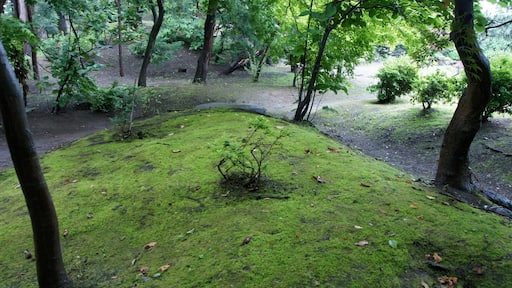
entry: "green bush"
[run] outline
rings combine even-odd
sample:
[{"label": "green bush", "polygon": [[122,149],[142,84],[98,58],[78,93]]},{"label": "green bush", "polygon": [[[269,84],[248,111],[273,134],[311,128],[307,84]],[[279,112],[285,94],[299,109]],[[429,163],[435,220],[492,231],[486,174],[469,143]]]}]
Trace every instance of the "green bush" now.
[{"label": "green bush", "polygon": [[379,103],[389,103],[395,101],[397,97],[399,97],[408,93],[412,90],[414,82],[416,81],[418,73],[418,69],[416,65],[412,63],[412,60],[408,57],[392,58],[385,62],[384,66],[379,71],[377,75],[379,82],[376,84],[372,85],[367,88],[369,92],[377,92]]},{"label": "green bush", "polygon": [[[174,53],[183,47],[184,43],[180,41],[171,43],[167,43],[162,37],[157,37],[152,53],[151,58],[151,63],[155,64],[156,63],[161,63],[173,59]],[[147,39],[136,42],[130,46],[130,53],[143,58],[147,47]]]},{"label": "green bush", "polygon": [[446,103],[450,103],[454,97],[457,97],[462,94],[462,81],[456,77],[450,77],[445,73],[438,70],[436,72],[421,79],[417,80],[414,86],[415,93],[411,96],[411,101],[414,103],[422,103],[424,112],[430,110],[432,105],[441,102]]},{"label": "green bush", "polygon": [[287,136],[287,132],[281,129],[277,135],[272,130],[268,123],[269,122],[264,116],[259,116],[250,122],[249,134],[239,141],[228,140],[224,141],[222,149],[220,151],[221,159],[217,166],[218,170],[228,184],[240,186],[251,189],[257,189],[264,169],[267,164],[267,158],[275,149],[278,144],[280,139]]},{"label": "green bush", "polygon": [[483,114],[483,121],[487,121],[495,112],[512,114],[512,56],[509,54],[503,54],[490,58],[491,65],[492,77],[492,97]]}]

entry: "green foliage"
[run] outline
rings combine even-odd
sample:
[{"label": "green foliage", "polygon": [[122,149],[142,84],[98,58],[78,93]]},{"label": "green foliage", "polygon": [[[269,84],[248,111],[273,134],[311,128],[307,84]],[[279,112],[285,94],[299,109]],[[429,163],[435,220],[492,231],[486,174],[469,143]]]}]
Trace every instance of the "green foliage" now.
[{"label": "green foliage", "polygon": [[223,147],[220,152],[221,158],[217,166],[218,170],[226,182],[248,188],[257,188],[267,164],[267,160],[270,154],[275,151],[276,147],[281,139],[287,135],[287,131],[281,129],[276,136],[269,125],[269,121],[262,115],[250,121],[250,125],[248,135],[239,141],[235,140],[227,140],[223,143]]},{"label": "green foliage", "polygon": [[[173,59],[175,52],[182,48],[184,43],[180,41],[171,43],[166,42],[163,37],[158,36],[156,40],[155,45],[152,52],[151,59],[151,63],[161,63],[171,59]],[[138,41],[131,45],[130,46],[130,51],[131,53],[140,57],[144,57],[145,52],[147,47],[147,39],[144,41]]]},{"label": "green foliage", "polygon": [[490,59],[492,76],[492,97],[483,114],[483,120],[485,121],[493,115],[495,112],[512,114],[512,56],[509,54],[503,54],[501,55],[495,56]]},{"label": "green foliage", "polygon": [[162,31],[160,32],[162,39],[169,43],[177,42],[181,42],[191,50],[198,50],[202,48],[203,42],[203,30],[204,20],[202,21],[198,18],[188,15],[181,18],[179,18],[172,16],[166,19],[165,25],[162,27]]},{"label": "green foliage", "polygon": [[51,64],[50,69],[53,78],[58,79],[57,88],[52,91],[56,96],[55,105],[57,111],[67,105],[72,101],[80,102],[89,100],[94,98],[97,92],[97,87],[94,81],[89,75],[90,72],[100,69],[103,66],[93,62],[91,56],[88,52],[94,49],[95,45],[95,40],[91,37],[84,37],[84,42],[70,34],[66,35],[59,34],[54,37],[45,40],[43,44],[43,49],[48,60]]},{"label": "green foliage", "polygon": [[414,103],[422,103],[424,112],[430,110],[432,105],[440,102],[444,103],[448,103],[452,102],[452,99],[461,95],[463,91],[462,80],[461,80],[454,76],[449,76],[445,73],[438,70],[435,73],[418,79],[414,85],[414,92],[411,96],[411,101]]},{"label": "green foliage", "polygon": [[414,83],[418,77],[418,68],[409,57],[392,58],[385,62],[384,66],[381,68],[376,76],[380,81],[376,84],[372,85],[367,88],[369,92],[378,92],[377,96],[380,103],[390,103],[396,100],[396,98],[407,94],[412,91]]},{"label": "green foliage", "polygon": [[6,14],[2,14],[0,17],[0,29],[1,33],[0,36],[8,57],[8,58],[12,65],[16,75],[21,82],[24,82],[28,77],[31,65],[30,63],[23,53],[23,45],[27,43],[34,46],[38,45],[38,41],[36,35],[32,32],[31,27],[27,24],[22,22],[18,19]]}]

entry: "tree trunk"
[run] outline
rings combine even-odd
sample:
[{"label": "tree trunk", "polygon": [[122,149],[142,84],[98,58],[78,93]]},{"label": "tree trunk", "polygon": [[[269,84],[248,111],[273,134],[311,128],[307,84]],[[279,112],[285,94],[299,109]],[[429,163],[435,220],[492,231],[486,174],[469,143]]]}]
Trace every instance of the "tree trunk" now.
[{"label": "tree trunk", "polygon": [[4,13],[5,11],[4,12],[4,7],[7,1],[8,0],[0,0],[0,15]]},{"label": "tree trunk", "polygon": [[157,37],[163,22],[165,10],[164,11],[163,0],[157,0],[158,10],[159,11],[157,20],[154,24],[151,31],[149,36],[148,43],[145,53],[142,66],[139,75],[138,86],[142,87],[146,87],[147,71],[147,67],[149,66],[152,52],[156,42]]},{"label": "tree trunk", "polygon": [[308,85],[305,97],[299,101],[294,118],[294,121],[302,121],[311,107],[312,98],[317,79],[320,71],[321,66],[321,62],[327,41],[331,31],[336,28],[328,24],[325,29],[324,34],[321,41],[319,45],[319,49],[317,54],[310,79]]},{"label": "tree trunk", "polygon": [[213,42],[216,17],[216,12],[219,0],[208,0],[208,6],[207,13],[204,28],[204,33],[203,48],[201,53],[198,59],[196,72],[192,83],[204,83],[206,80],[208,67],[211,55],[211,51],[213,46]]},{"label": "tree trunk", "polygon": [[258,82],[261,73],[262,67],[267,57],[268,51],[270,47],[270,45],[266,45],[260,56],[261,57],[259,62],[258,63],[258,67],[257,65],[255,76],[254,74],[253,82]]},{"label": "tree trunk", "polygon": [[124,77],[123,57],[122,50],[122,11],[121,0],[116,0],[117,12],[117,16],[118,26],[117,30],[118,34],[118,55],[119,69],[119,73],[120,77]]},{"label": "tree trunk", "polygon": [[447,186],[465,191],[471,191],[474,187],[469,166],[469,148],[480,127],[482,114],[491,97],[491,74],[489,62],[483,53],[479,46],[474,28],[474,14],[473,1],[461,0],[455,0],[454,18],[451,36],[463,65],[468,82],[450,123],[445,133],[439,159],[435,182],[439,186]]},{"label": "tree trunk", "polygon": [[[31,58],[33,74],[33,79],[36,80],[40,80],[39,68],[38,63],[38,59],[37,48],[35,45],[31,45]],[[33,16],[34,6],[30,4],[27,8],[28,16],[28,20],[31,26],[32,32],[33,30],[34,35],[38,36],[36,29],[34,28],[33,21]]]},{"label": "tree trunk", "polygon": [[25,199],[31,220],[34,240],[36,264],[39,287],[70,287],[71,283],[66,273],[61,253],[57,215],[40,166],[38,156],[34,147],[25,112],[20,91],[12,68],[8,63],[7,56],[3,46],[0,41],[0,80],[3,85],[3,91],[0,95],[0,111],[2,115],[4,128],[11,156]]},{"label": "tree trunk", "polygon": [[67,21],[65,16],[61,11],[57,11],[58,19],[58,27],[59,31],[63,33],[63,34],[67,34],[69,29]]}]

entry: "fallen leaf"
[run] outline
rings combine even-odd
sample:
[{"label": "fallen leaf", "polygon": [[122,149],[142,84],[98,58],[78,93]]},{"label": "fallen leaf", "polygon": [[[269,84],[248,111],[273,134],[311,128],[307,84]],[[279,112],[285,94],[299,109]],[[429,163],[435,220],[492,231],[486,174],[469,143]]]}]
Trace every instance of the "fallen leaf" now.
[{"label": "fallen leaf", "polygon": [[285,127],[286,126],[281,126],[279,125],[274,127],[277,129],[284,129]]},{"label": "fallen leaf", "polygon": [[429,254],[425,254],[424,258],[426,259],[424,260],[428,260],[427,261],[431,259],[429,258],[433,257]]},{"label": "fallen leaf", "polygon": [[330,147],[327,148],[328,152],[334,153],[338,153],[341,152],[337,149]]},{"label": "fallen leaf", "polygon": [[93,214],[91,213],[87,213],[86,216],[88,219],[92,219],[93,218]]},{"label": "fallen leaf", "polygon": [[437,199],[435,197],[427,195],[426,198],[430,200],[432,200]]},{"label": "fallen leaf", "polygon": [[417,219],[422,220],[424,220],[424,215],[421,215],[417,216]]},{"label": "fallen leaf", "polygon": [[245,238],[244,238],[241,244],[241,246],[244,245],[248,244],[252,239],[252,238],[253,237],[249,236]]},{"label": "fallen leaf", "polygon": [[379,210],[380,213],[386,215],[387,213],[387,211],[385,210],[381,210],[383,209]]},{"label": "fallen leaf", "polygon": [[313,179],[317,181],[319,183],[326,183],[327,181],[327,180],[319,176],[313,176]]},{"label": "fallen leaf", "polygon": [[397,241],[395,240],[389,240],[388,242],[389,246],[393,248],[397,248]]},{"label": "fallen leaf", "polygon": [[356,229],[362,229],[363,227],[356,225],[353,227]]},{"label": "fallen leaf", "polygon": [[145,243],[144,248],[145,250],[155,247],[157,244],[157,242],[150,242],[146,244]]},{"label": "fallen leaf", "polygon": [[413,183],[412,180],[406,180],[405,182],[406,184],[410,184],[411,185]]},{"label": "fallen leaf", "polygon": [[300,237],[298,233],[296,233],[295,236],[296,240],[297,239]]},{"label": "fallen leaf", "polygon": [[418,207],[416,204],[412,204],[408,207],[415,209],[419,209],[419,205]]},{"label": "fallen leaf", "polygon": [[158,271],[164,272],[171,268],[173,265],[172,263],[168,263],[170,264],[163,265],[158,268]]},{"label": "fallen leaf", "polygon": [[181,130],[182,129],[186,127],[184,126],[186,125],[182,124],[179,126]]},{"label": "fallen leaf", "polygon": [[438,263],[442,262],[442,257],[439,256],[437,252],[436,252],[433,254],[433,258],[436,263]]},{"label": "fallen leaf", "polygon": [[149,269],[150,268],[146,266],[142,266],[139,270],[143,275],[146,275],[148,273]]},{"label": "fallen leaf", "polygon": [[354,244],[357,246],[365,246],[369,244],[369,242],[365,240],[361,240],[363,241],[360,241]]},{"label": "fallen leaf", "polygon": [[317,151],[312,150],[308,149],[307,149],[303,151],[307,154],[312,154],[317,156],[321,154]]},{"label": "fallen leaf", "polygon": [[179,153],[182,151],[179,149],[174,149],[173,148],[172,153]]},{"label": "fallen leaf", "polygon": [[372,186],[371,185],[367,183],[361,182],[360,181],[360,185],[363,187],[364,187],[368,188]]},{"label": "fallen leaf", "polygon": [[421,284],[423,288],[430,288],[428,284],[422,280],[421,279]]},{"label": "fallen leaf", "polygon": [[438,278],[438,283],[441,284],[443,288],[452,288],[456,287],[458,282],[458,278],[456,277],[454,277],[442,276]]},{"label": "fallen leaf", "polygon": [[69,233],[68,229],[64,229],[63,232],[63,237],[67,237]]}]

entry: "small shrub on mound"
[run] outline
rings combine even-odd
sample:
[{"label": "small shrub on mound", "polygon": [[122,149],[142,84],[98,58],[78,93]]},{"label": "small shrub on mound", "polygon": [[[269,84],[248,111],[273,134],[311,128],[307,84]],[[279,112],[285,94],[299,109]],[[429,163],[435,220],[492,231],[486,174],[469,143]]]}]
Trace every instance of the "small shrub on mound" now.
[{"label": "small shrub on mound", "polygon": [[495,112],[512,114],[512,57],[508,54],[505,54],[497,56],[491,58],[492,84],[492,97],[483,114],[483,121],[487,121]]},{"label": "small shrub on mound", "polygon": [[414,103],[422,103],[423,109],[425,111],[429,111],[432,105],[440,102],[445,103],[450,103],[454,97],[456,97],[462,93],[461,80],[455,77],[450,77],[445,73],[438,70],[435,73],[427,76],[417,81],[414,86],[415,93],[411,96],[411,101]]},{"label": "small shrub on mound", "polygon": [[264,170],[267,164],[267,158],[276,148],[279,144],[279,140],[287,135],[286,130],[281,130],[276,134],[270,127],[266,118],[261,116],[251,121],[247,136],[239,140],[235,140],[231,139],[224,141],[223,146],[220,152],[221,158],[217,166],[219,172],[227,183],[251,189],[257,189]]},{"label": "small shrub on mound", "polygon": [[379,103],[390,103],[396,100],[396,98],[407,94],[413,89],[413,85],[418,76],[418,68],[409,57],[400,57],[402,58],[397,58],[386,61],[383,67],[379,71],[377,75],[379,82],[376,84],[372,85],[367,88],[369,92],[377,92]]}]

